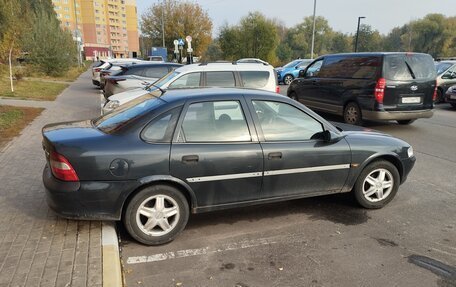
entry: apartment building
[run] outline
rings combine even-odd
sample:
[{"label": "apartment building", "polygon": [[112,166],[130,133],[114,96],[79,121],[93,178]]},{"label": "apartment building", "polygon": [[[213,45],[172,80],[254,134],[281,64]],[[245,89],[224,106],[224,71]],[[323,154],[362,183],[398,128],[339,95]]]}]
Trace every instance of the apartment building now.
[{"label": "apartment building", "polygon": [[52,0],[56,12],[62,26],[72,31],[73,35],[81,38],[82,44],[82,48],[87,59],[114,57],[118,58],[131,57],[137,57],[139,52],[139,38],[137,20],[137,15],[136,0]]}]

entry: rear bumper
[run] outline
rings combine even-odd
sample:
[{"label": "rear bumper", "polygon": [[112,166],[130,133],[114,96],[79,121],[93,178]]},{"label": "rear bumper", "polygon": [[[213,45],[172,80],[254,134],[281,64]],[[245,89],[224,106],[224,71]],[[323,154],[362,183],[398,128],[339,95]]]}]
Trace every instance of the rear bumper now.
[{"label": "rear bumper", "polygon": [[46,200],[49,207],[60,216],[65,218],[85,220],[120,220],[121,216],[122,207],[129,193],[139,186],[137,182],[133,181],[108,181],[104,182],[100,181],[65,182],[57,179],[53,176],[48,166],[43,169],[43,182],[46,189]]},{"label": "rear bumper", "polygon": [[[446,94],[445,97],[445,102],[450,103],[456,103],[456,98],[456,94]],[[452,96],[455,97],[455,98],[451,98]]]},{"label": "rear bumper", "polygon": [[402,111],[394,111],[390,112],[384,111],[376,111],[362,110],[363,119],[370,120],[409,120],[421,118],[428,118],[432,117],[434,112],[431,108],[427,110]]}]

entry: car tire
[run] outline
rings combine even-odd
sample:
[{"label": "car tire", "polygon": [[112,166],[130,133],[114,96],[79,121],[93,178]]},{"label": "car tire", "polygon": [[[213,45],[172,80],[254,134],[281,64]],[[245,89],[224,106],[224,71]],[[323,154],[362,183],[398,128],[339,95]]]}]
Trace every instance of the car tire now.
[{"label": "car tire", "polygon": [[397,120],[397,123],[401,125],[408,125],[414,122],[416,120],[414,119],[411,119],[407,120]]},{"label": "car tire", "polygon": [[353,102],[349,102],[345,107],[343,115],[344,119],[344,122],[349,124],[356,125],[362,125],[363,123],[361,111],[357,103]]},{"label": "car tire", "polygon": [[456,109],[456,103],[450,103],[452,107],[452,108]]},{"label": "car tire", "polygon": [[434,104],[441,103],[444,101],[443,96],[443,92],[439,87],[437,90],[436,100],[435,98]]},{"label": "car tire", "polygon": [[173,187],[161,184],[147,187],[135,194],[126,207],[123,219],[124,224],[128,232],[133,238],[142,243],[148,245],[159,245],[167,243],[173,240],[185,227],[187,223],[189,215],[189,206],[186,198],[180,191]]},{"label": "car tire", "polygon": [[298,101],[298,98],[296,93],[295,92],[291,92],[289,96],[289,98],[291,98],[293,100]]},{"label": "car tire", "polygon": [[381,208],[387,204],[393,199],[397,192],[400,184],[400,176],[396,167],[390,162],[383,160],[379,160],[371,163],[365,167],[358,177],[353,190],[356,199],[359,204],[365,208],[372,209],[376,209]]},{"label": "car tire", "polygon": [[286,85],[292,84],[291,83],[294,79],[294,77],[293,76],[288,74],[288,75],[285,76],[283,80],[283,83]]}]

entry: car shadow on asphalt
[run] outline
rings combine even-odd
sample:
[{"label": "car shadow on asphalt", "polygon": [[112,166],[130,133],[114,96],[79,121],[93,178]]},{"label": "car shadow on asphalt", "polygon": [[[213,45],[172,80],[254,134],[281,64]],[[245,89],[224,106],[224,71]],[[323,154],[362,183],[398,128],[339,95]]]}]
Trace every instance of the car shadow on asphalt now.
[{"label": "car shadow on asphalt", "polygon": [[[366,210],[360,207],[355,201],[352,194],[346,193],[293,200],[281,202],[257,205],[251,206],[197,214],[191,214],[187,225],[184,232],[222,224],[236,225],[240,222],[248,222],[253,224],[257,221],[292,215],[300,214],[308,220],[315,221],[327,221],[348,226],[361,224],[367,222],[370,218]],[[123,243],[134,241],[127,233],[122,224],[119,224],[118,227]]]}]

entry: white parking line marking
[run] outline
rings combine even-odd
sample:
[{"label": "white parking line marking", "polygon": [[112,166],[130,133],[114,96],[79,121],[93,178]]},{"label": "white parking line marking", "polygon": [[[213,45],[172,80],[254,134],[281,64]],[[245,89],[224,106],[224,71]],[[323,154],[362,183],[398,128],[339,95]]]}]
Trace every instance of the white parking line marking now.
[{"label": "white parking line marking", "polygon": [[[219,248],[211,247],[206,247],[194,249],[188,249],[155,254],[147,256],[127,257],[127,264],[134,264],[154,262],[172,259],[182,258],[186,257],[202,255],[217,253],[242,249],[255,247],[265,245],[269,245],[274,244],[279,242],[271,238],[261,238],[257,239],[226,244]],[[289,242],[296,240],[285,240]]]}]

